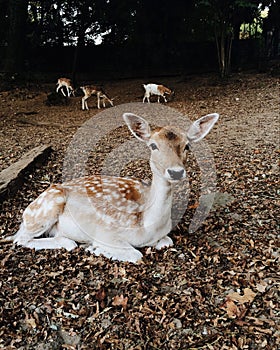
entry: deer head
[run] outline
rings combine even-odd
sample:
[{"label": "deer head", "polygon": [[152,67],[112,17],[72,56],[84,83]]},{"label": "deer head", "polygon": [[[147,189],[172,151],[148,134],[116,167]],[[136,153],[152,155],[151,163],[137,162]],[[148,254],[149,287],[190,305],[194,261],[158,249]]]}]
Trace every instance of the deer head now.
[{"label": "deer head", "polygon": [[184,163],[186,156],[186,152],[192,144],[201,140],[207,135],[217,121],[219,116],[215,113],[204,116],[197,120],[185,131],[173,126],[166,126],[152,131],[147,121],[141,117],[130,113],[125,113],[123,117],[133,135],[139,140],[146,143],[151,150],[150,164],[153,174],[163,178],[170,182],[181,180],[187,175],[184,167]]}]

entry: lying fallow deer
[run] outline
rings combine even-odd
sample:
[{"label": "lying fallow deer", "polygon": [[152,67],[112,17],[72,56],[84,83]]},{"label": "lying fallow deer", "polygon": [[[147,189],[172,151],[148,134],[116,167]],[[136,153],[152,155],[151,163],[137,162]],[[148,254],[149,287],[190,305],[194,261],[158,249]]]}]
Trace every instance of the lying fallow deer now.
[{"label": "lying fallow deer", "polygon": [[148,85],[143,84],[145,91],[143,99],[143,103],[144,103],[146,98],[149,104],[150,102],[150,96],[153,95],[157,95],[158,97],[158,104],[160,101],[160,97],[162,96],[164,100],[164,102],[167,102],[165,95],[174,95],[174,92],[168,88],[163,85],[159,85],[151,83],[147,84]]},{"label": "lying fallow deer", "polygon": [[137,262],[142,256],[141,252],[134,248],[148,246],[158,249],[165,247],[172,246],[173,242],[168,235],[171,229],[171,212],[173,188],[174,183],[186,177],[186,172],[183,165],[189,145],[200,140],[206,136],[218,119],[218,114],[209,114],[197,120],[185,131],[172,126],[167,126],[151,131],[149,124],[145,119],[130,113],[125,113],[123,117],[132,134],[139,140],[145,143],[151,149],[150,164],[153,175],[151,186],[134,179],[96,175],[75,179],[66,183],[52,185],[27,207],[23,214],[23,221],[19,230],[16,234],[5,239],[26,247],[38,249],[50,249],[63,248],[71,250],[78,246],[76,242],[88,244],[87,250],[97,255],[102,254],[106,257],[122,261]]},{"label": "lying fallow deer", "polygon": [[66,78],[59,78],[56,85],[58,85],[56,90],[57,94],[61,88],[62,95],[63,94],[66,98],[66,95],[63,89],[63,87],[66,87],[67,91],[67,96],[70,97],[71,93],[74,97],[75,96],[73,86],[72,88],[72,83],[70,79]]},{"label": "lying fallow deer", "polygon": [[100,108],[100,99],[102,99],[104,109],[106,106],[105,102],[108,101],[113,107],[113,99],[110,99],[103,89],[99,87],[91,85],[87,86],[83,86],[79,87],[83,90],[84,96],[82,99],[82,110],[86,110],[90,109],[88,107],[87,100],[90,96],[95,95],[97,96],[97,106],[99,110]]}]

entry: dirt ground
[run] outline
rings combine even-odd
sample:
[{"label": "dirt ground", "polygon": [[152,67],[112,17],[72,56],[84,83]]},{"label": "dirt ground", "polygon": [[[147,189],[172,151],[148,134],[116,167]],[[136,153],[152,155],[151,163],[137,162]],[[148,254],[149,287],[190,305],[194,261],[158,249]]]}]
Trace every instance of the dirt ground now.
[{"label": "dirt ground", "polygon": [[[141,249],[145,259],[138,265],[114,261],[88,254],[81,246],[70,253],[64,250],[48,251],[35,251],[6,244],[0,246],[1,277],[0,282],[0,349],[158,349],[280,349],[279,306],[279,155],[280,121],[279,117],[280,87],[279,78],[263,74],[235,74],[227,83],[221,83],[214,75],[190,76],[183,81],[178,77],[161,78],[160,82],[175,89],[175,98],[167,105],[194,119],[214,111],[220,114],[219,122],[206,138],[213,153],[217,178],[217,194],[215,204],[201,228],[190,234],[188,228],[198,203],[201,183],[199,169],[191,154],[187,171],[190,182],[188,207],[184,216],[170,234],[175,244],[173,248],[158,251],[148,248]],[[33,147],[44,144],[51,144],[53,151],[47,162],[26,176],[24,185],[16,194],[2,203],[0,232],[2,237],[15,233],[20,224],[22,212],[33,199],[53,182],[61,181],[65,152],[79,126],[98,113],[94,97],[89,101],[90,111],[81,111],[81,97],[72,97],[67,106],[46,106],[47,94],[55,90],[55,84],[35,85],[0,92],[0,170],[5,169]],[[105,91],[114,98],[115,105],[132,102],[141,102],[143,92],[140,79],[104,82]],[[117,132],[114,138],[100,144],[98,157],[91,160],[88,172],[98,172],[101,159],[115,145],[109,144],[129,134]],[[146,162],[129,165],[128,175],[147,177],[149,172]]]}]

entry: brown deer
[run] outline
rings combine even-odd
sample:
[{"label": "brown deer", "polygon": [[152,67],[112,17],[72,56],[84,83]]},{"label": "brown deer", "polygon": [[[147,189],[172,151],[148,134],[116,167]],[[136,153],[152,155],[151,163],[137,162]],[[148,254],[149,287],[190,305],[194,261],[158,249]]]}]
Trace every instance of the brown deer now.
[{"label": "brown deer", "polygon": [[72,83],[70,79],[66,78],[59,78],[56,85],[58,85],[56,90],[57,94],[61,88],[62,95],[63,94],[66,98],[66,95],[64,91],[63,92],[63,87],[66,87],[67,91],[67,96],[70,97],[71,93],[74,97],[75,96],[73,86],[72,88]]},{"label": "brown deer", "polygon": [[79,87],[83,90],[84,95],[82,99],[82,110],[86,110],[90,109],[88,107],[87,101],[90,96],[95,95],[97,96],[97,106],[99,110],[100,108],[100,100],[102,99],[104,109],[106,106],[105,102],[108,101],[113,107],[113,99],[110,99],[103,89],[99,87],[91,85],[87,85],[89,86],[83,86]]},{"label": "brown deer", "polygon": [[186,174],[184,163],[189,146],[205,137],[217,121],[219,116],[215,113],[204,116],[194,122],[186,131],[173,126],[165,126],[152,131],[147,121],[143,118],[130,113],[125,113],[123,117],[132,134],[140,141],[145,143],[151,149],[150,166],[153,174],[150,186],[134,179],[96,175],[76,179],[60,184],[53,184],[28,206],[23,213],[23,221],[18,232],[13,236],[6,238],[22,246],[37,249],[50,249],[63,248],[71,250],[78,246],[76,242],[87,244],[87,250],[95,254],[122,261],[136,262],[142,257],[142,253],[135,248],[149,246],[159,249],[173,245],[172,239],[168,236],[172,226],[171,219],[171,212],[173,189],[175,183],[185,178]]}]

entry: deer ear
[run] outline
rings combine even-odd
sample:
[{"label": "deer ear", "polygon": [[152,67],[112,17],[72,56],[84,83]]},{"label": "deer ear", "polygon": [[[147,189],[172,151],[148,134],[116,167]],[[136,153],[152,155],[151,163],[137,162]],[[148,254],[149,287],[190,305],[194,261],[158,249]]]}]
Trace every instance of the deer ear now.
[{"label": "deer ear", "polygon": [[187,137],[190,142],[197,142],[204,138],[209,132],[212,128],[219,118],[219,114],[215,113],[213,113],[202,117],[194,122],[190,127],[187,132]]},{"label": "deer ear", "polygon": [[147,121],[143,118],[134,114],[130,113],[123,113],[123,118],[125,121],[132,134],[138,139],[143,142],[147,142],[150,139],[151,133],[150,127]]}]

